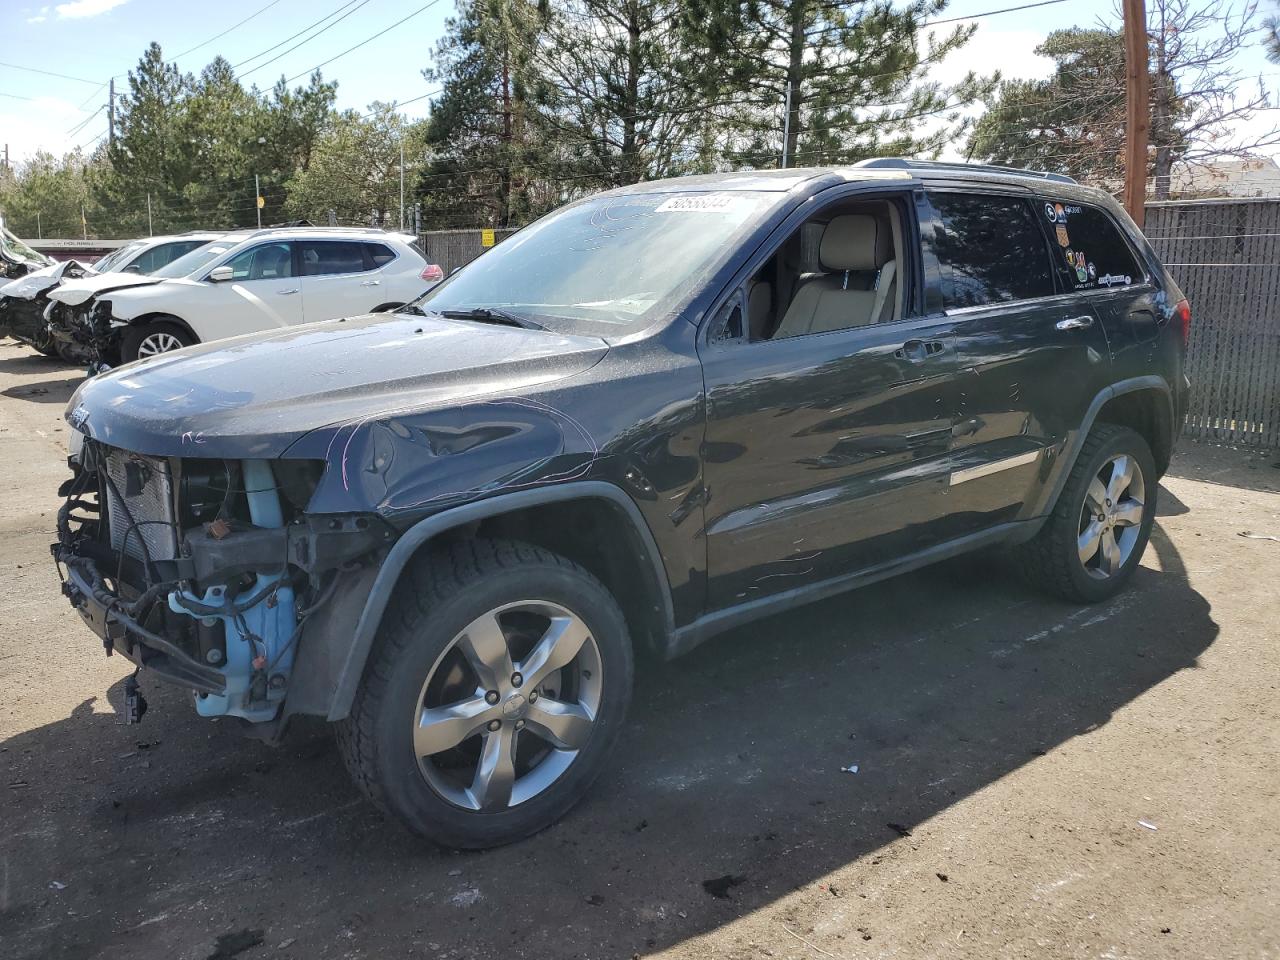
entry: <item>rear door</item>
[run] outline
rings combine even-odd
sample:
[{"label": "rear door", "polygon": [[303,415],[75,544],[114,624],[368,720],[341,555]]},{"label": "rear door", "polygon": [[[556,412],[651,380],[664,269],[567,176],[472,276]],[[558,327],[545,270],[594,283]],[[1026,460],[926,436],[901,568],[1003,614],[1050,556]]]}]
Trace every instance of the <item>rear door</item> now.
[{"label": "rear door", "polygon": [[1055,270],[1055,257],[1065,263],[1066,248],[1059,248],[1042,204],[1029,194],[937,188],[928,192],[934,220],[927,229],[937,261],[944,310],[954,325],[959,372],[959,401],[953,433],[947,529],[951,537],[972,533],[1005,522],[1024,518],[1049,474],[1050,462],[1080,423],[1093,397],[1109,380],[1110,359],[1105,332],[1085,299],[1066,287]]},{"label": "rear door", "polygon": [[1042,203],[1046,220],[1052,211],[1056,219],[1053,226],[1058,239],[1056,263],[1063,285],[1079,294],[1099,319],[1108,339],[1114,366],[1113,379],[1119,380],[1151,373],[1151,354],[1167,311],[1159,311],[1156,301],[1159,291],[1148,271],[1112,217],[1100,207],[1047,196]]},{"label": "rear door", "polygon": [[306,320],[310,322],[363,314],[388,301],[383,292],[384,280],[369,251],[369,244],[356,240],[303,239],[296,242],[300,252]]}]

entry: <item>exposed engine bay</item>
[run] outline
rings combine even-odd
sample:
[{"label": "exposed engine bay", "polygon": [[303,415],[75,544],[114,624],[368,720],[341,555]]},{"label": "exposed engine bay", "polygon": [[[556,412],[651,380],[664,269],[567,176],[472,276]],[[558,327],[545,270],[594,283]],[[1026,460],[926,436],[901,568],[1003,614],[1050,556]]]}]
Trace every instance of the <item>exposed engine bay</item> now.
[{"label": "exposed engine bay", "polygon": [[[307,515],[306,507],[324,466],[316,460],[229,460],[143,456],[85,438],[63,491],[66,499],[58,514],[58,540],[51,549],[63,575],[63,592],[102,641],[108,656],[119,652],[144,670],[193,690],[196,711],[205,717],[234,716],[258,725],[282,720],[300,640],[310,619],[330,601],[340,580],[375,561],[394,533],[377,515]],[[126,704],[126,720],[141,718],[139,703]]]}]

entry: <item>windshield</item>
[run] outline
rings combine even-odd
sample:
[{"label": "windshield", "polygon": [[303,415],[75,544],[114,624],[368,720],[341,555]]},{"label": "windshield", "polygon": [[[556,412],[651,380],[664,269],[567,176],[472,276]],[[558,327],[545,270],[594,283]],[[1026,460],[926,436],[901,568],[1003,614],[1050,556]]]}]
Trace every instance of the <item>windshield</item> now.
[{"label": "windshield", "polygon": [[114,270],[145,245],[143,241],[133,241],[102,257],[93,264],[93,269],[99,273],[110,272]]},{"label": "windshield", "polygon": [[27,245],[6,228],[0,225],[0,244],[12,254],[28,261],[43,265],[48,265],[54,262],[51,259],[39,253]]},{"label": "windshield", "polygon": [[503,242],[415,302],[422,309],[433,312],[499,308],[534,319],[553,329],[566,327],[555,320],[569,320],[591,332],[607,335],[642,326],[675,307],[701,275],[730,253],[735,241],[753,225],[766,207],[782,200],[780,193],[726,192],[637,194],[589,200],[542,219]]},{"label": "windshield", "polygon": [[227,243],[216,243],[198,248],[176,259],[167,265],[152,272],[150,276],[161,278],[178,278],[188,276],[200,270],[215,258],[228,251],[235,244]]}]

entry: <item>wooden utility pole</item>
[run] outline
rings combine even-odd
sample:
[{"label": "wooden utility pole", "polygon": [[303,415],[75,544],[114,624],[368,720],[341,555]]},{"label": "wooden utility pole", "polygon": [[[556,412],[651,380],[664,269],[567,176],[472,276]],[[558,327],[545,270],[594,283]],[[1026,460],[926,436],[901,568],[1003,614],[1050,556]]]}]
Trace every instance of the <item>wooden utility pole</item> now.
[{"label": "wooden utility pole", "polygon": [[1123,11],[1126,69],[1126,123],[1124,204],[1128,212],[1139,228],[1143,227],[1145,210],[1148,136],[1150,122],[1149,109],[1149,59],[1145,6],[1145,0],[1123,0]]}]

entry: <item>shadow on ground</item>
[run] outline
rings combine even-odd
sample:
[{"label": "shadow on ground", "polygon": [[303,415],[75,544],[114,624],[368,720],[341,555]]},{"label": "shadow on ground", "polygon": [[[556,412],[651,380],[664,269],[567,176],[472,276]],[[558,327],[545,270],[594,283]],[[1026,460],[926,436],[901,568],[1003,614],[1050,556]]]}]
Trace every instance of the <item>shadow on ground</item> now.
[{"label": "shadow on ground", "polygon": [[[1174,546],[1157,527],[1152,543],[1163,573],[1143,567],[1126,593],[1103,606],[1077,608],[1046,599],[1019,585],[1002,562],[961,560],[726,634],[678,662],[641,673],[629,733],[588,799],[562,822],[529,841],[483,854],[452,854],[422,844],[373,810],[350,785],[325,730],[313,726],[277,751],[239,738],[227,726],[196,720],[183,696],[150,682],[151,709],[142,727],[125,728],[87,703],[66,719],[4,742],[7,789],[0,933],[8,958],[214,956],[219,937],[249,958],[275,954],[276,944],[293,938],[292,956],[616,957],[647,953],[715,929],[859,858],[877,859],[891,843],[921,843],[923,821],[1025,764],[1045,762],[1057,745],[1105,725],[1114,712],[1176,672],[1193,666],[1218,633],[1208,603],[1190,587]],[[66,642],[95,643],[87,632]]]}]

